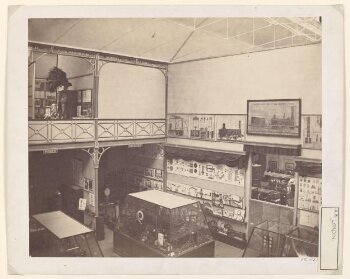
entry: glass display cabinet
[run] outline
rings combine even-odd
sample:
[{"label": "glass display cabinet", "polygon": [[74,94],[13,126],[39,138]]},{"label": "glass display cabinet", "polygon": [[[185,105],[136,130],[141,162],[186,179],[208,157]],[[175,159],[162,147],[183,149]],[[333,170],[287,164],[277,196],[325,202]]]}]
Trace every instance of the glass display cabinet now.
[{"label": "glass display cabinet", "polygon": [[285,245],[286,240],[286,236],[291,230],[293,226],[272,221],[264,221],[253,228],[252,234],[251,234],[246,248],[243,254],[243,257],[281,257],[283,253]]},{"label": "glass display cabinet", "polygon": [[169,115],[168,122],[168,136],[173,137],[188,137],[189,135],[189,130],[188,132],[189,126],[189,115]]},{"label": "glass display cabinet", "polygon": [[283,254],[283,256],[288,257],[318,257],[318,252],[319,232],[318,230],[301,227],[296,227],[286,235],[286,242]]},{"label": "glass display cabinet", "polygon": [[114,250],[119,256],[138,257],[214,257],[214,241],[211,235],[204,215],[198,201],[193,200],[157,190],[149,190],[136,193],[132,193],[127,196],[120,213],[120,217],[114,235]]},{"label": "glass display cabinet", "polygon": [[318,230],[313,230],[302,227],[292,227],[291,225],[270,221],[265,221],[254,227],[246,248],[243,254],[243,257],[318,257]]},{"label": "glass display cabinet", "polygon": [[103,257],[103,255],[99,245],[94,236],[94,231],[60,211],[54,211],[45,213],[33,215],[30,221],[30,256],[37,257]]}]

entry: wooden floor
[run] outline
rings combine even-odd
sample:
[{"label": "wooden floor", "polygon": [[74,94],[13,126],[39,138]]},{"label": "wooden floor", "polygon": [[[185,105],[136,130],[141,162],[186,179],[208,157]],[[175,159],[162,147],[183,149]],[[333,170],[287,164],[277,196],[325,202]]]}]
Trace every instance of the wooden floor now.
[{"label": "wooden floor", "polygon": [[[243,251],[243,250],[227,244],[223,243],[224,242],[215,241],[215,257],[242,257]],[[120,256],[113,252],[113,232],[105,226],[105,239],[99,242],[101,248],[104,256],[107,257],[118,257]]]}]

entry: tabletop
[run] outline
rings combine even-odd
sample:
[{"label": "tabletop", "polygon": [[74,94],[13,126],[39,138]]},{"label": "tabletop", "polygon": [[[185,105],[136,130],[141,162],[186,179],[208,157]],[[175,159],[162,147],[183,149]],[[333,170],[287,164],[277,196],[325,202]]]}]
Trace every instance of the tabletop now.
[{"label": "tabletop", "polygon": [[61,239],[94,231],[89,228],[67,215],[61,211],[55,211],[39,214],[33,215],[32,217],[48,230]]}]

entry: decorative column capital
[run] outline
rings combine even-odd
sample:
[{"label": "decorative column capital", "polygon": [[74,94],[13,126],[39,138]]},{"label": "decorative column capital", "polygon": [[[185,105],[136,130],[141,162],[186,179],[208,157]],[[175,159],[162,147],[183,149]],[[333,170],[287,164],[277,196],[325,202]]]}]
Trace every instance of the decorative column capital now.
[{"label": "decorative column capital", "polygon": [[83,149],[82,150],[88,153],[92,159],[93,160],[94,168],[97,169],[99,168],[99,164],[102,156],[107,150],[111,148],[112,147],[99,147],[95,145],[95,147],[94,147]]}]

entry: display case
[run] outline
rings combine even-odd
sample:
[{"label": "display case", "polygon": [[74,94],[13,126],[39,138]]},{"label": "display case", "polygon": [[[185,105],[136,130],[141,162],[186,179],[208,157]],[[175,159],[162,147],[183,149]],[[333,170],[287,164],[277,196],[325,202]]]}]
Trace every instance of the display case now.
[{"label": "display case", "polygon": [[171,137],[188,137],[189,135],[189,130],[188,132],[189,126],[189,115],[169,115],[168,120],[168,136]]},{"label": "display case", "polygon": [[295,187],[294,170],[271,170],[270,165],[263,174],[262,179],[254,179],[253,175],[251,198],[257,200],[258,200],[290,207],[294,207],[295,191]]},{"label": "display case", "polygon": [[318,257],[318,239],[319,231],[316,229],[310,229],[303,227],[294,227],[290,225],[272,221],[264,221],[253,228],[253,230],[243,255],[243,257]]},{"label": "display case", "polygon": [[55,211],[33,215],[30,221],[30,256],[37,257],[103,257],[103,255],[99,245],[95,238],[94,231],[60,211]]},{"label": "display case", "polygon": [[133,257],[214,257],[214,242],[211,235],[204,215],[200,205],[197,201],[156,190],[149,190],[141,192],[132,193],[127,196],[121,210],[119,221],[114,232],[114,251],[119,255]]},{"label": "display case", "polygon": [[283,253],[283,256],[288,257],[318,257],[318,253],[319,233],[318,229],[311,229],[299,226],[295,228],[287,234],[286,238],[286,242]]},{"label": "display case", "polygon": [[244,249],[243,257],[282,257],[285,246],[287,234],[294,228],[290,225],[272,221],[263,221],[263,222],[254,227],[249,239],[245,251]]}]

